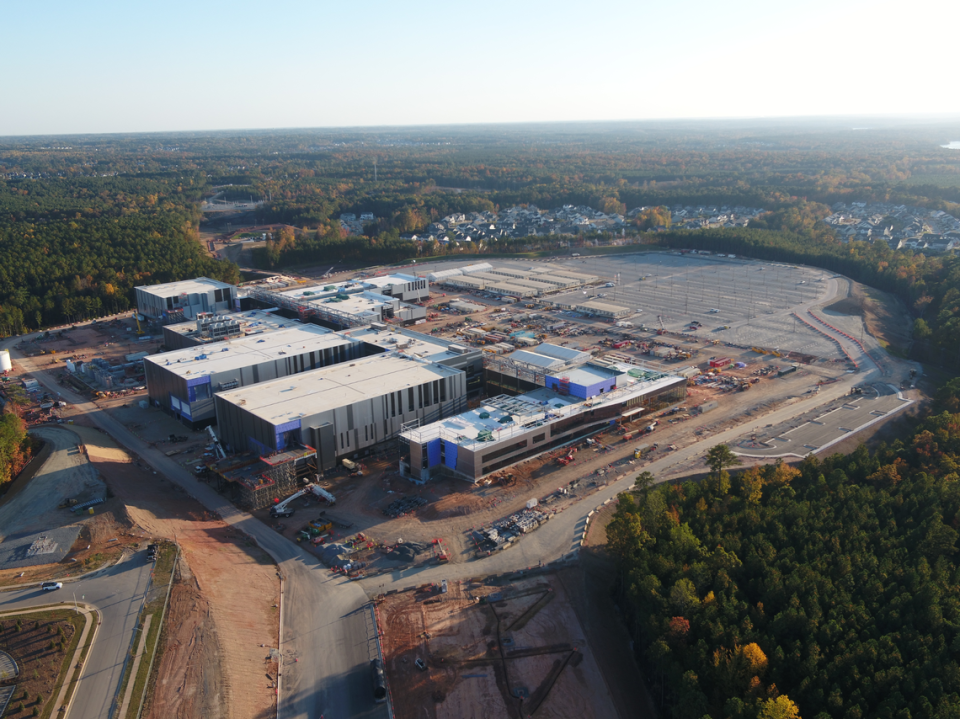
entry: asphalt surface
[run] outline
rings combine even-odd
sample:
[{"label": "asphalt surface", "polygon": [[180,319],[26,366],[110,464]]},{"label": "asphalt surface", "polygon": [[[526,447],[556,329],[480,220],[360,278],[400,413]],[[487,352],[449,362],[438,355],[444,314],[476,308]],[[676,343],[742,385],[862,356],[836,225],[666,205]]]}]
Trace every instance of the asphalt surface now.
[{"label": "asphalt surface", "polygon": [[149,585],[152,563],[147,561],[145,550],[126,556],[121,562],[88,578],[64,583],[63,589],[52,592],[45,592],[36,587],[21,590],[0,592],[0,611],[5,611],[60,602],[71,605],[75,596],[77,601],[93,605],[102,613],[102,624],[82,672],[76,695],[68,719],[102,719],[110,716],[116,705],[125,662],[132,644],[144,595]]},{"label": "asphalt surface", "polygon": [[748,448],[734,447],[734,451],[739,455],[753,457],[803,457],[810,453],[824,450],[871,424],[881,421],[912,404],[912,400],[901,398],[896,394],[877,395],[874,388],[868,388],[868,394],[849,397],[845,402],[799,425],[776,434],[757,437],[757,445]]}]

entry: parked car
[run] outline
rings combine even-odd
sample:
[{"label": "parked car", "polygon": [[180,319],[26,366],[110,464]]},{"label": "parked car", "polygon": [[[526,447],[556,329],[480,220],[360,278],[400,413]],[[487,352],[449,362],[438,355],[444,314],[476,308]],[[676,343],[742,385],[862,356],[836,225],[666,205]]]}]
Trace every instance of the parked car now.
[{"label": "parked car", "polygon": [[415,661],[415,665],[418,669],[422,671],[426,671],[427,666],[423,659],[417,658]]},{"label": "parked car", "polygon": [[46,591],[52,591],[62,589],[63,585],[61,582],[43,582],[41,585],[41,590]]}]

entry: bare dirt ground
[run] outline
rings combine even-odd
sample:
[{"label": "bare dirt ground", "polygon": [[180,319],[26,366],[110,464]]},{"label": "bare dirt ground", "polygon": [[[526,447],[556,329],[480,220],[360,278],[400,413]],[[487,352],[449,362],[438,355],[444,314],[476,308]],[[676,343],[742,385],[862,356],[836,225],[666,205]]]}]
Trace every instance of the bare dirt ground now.
[{"label": "bare dirt ground", "polygon": [[[422,590],[389,596],[380,607],[385,666],[397,717],[441,719],[523,717],[612,717],[618,714],[563,581],[555,575],[546,575],[500,587],[474,583],[452,584],[445,595],[429,585]],[[419,670],[414,663],[419,658],[427,663],[426,671]]]},{"label": "bare dirt ground", "polygon": [[176,660],[160,660],[173,674],[160,673],[154,695],[152,715],[158,719],[175,707],[177,717],[262,717],[275,710],[276,665],[266,659],[270,647],[277,646],[279,583],[275,567],[267,555],[244,536],[207,512],[181,490],[144,467],[99,431],[75,426],[83,438],[92,464],[100,471],[118,499],[126,505],[135,532],[144,538],[165,537],[179,541],[187,568],[173,596],[166,628],[166,644],[176,657],[186,655],[202,660],[188,670]]},{"label": "bare dirt ground", "polygon": [[200,590],[195,578],[186,562],[181,558],[171,595],[165,624],[162,655],[159,655],[158,680],[146,716],[154,719],[228,716],[222,703],[223,681],[220,651],[220,641],[209,602]]},{"label": "bare dirt ground", "polygon": [[912,334],[913,320],[908,310],[899,299],[888,293],[848,280],[848,295],[823,309],[830,311],[862,317],[868,332],[873,336],[887,349],[902,355],[908,353],[913,341]]}]

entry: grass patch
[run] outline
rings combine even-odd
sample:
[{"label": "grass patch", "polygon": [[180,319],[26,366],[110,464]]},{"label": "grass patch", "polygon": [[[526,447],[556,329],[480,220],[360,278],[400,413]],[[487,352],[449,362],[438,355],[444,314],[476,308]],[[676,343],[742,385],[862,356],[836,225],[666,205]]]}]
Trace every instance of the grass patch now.
[{"label": "grass patch", "polygon": [[[34,716],[33,711],[38,711],[37,716],[46,719],[57,714],[56,699],[68,675],[72,686],[67,695],[68,701],[82,669],[76,668],[71,672],[72,659],[80,640],[86,618],[70,609],[58,608],[47,611],[10,615],[1,618],[4,625],[3,647],[17,659],[22,674],[17,681],[18,690],[7,709],[5,717],[21,717]],[[68,624],[72,629],[69,637],[63,645],[64,635],[59,632]],[[92,642],[93,634],[91,630],[81,657],[81,661]],[[22,702],[24,706],[24,711],[18,710]],[[14,625],[18,625],[22,628],[17,630]],[[59,655],[59,668],[56,662]],[[43,700],[38,701],[38,694]]]},{"label": "grass patch", "polygon": [[[173,573],[177,556],[177,547],[171,542],[162,542],[159,548],[158,557],[154,566],[151,588],[151,598],[142,611],[126,664],[119,694],[119,703],[117,713],[119,719],[137,719],[142,704],[149,700],[148,681],[162,628],[164,611],[169,587],[173,579]],[[143,655],[139,664],[136,676],[132,678],[133,660],[142,639],[144,625],[148,616],[153,617],[146,639]],[[131,679],[133,682],[132,697],[125,717],[119,717],[120,707]]]}]

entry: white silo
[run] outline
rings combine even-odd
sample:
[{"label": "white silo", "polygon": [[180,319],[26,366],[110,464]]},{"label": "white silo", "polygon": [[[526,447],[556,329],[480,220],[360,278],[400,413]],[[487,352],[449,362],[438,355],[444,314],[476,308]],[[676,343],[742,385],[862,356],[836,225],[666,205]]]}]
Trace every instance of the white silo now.
[{"label": "white silo", "polygon": [[0,351],[0,372],[7,372],[12,370],[12,363],[10,355],[9,350],[4,349]]}]

